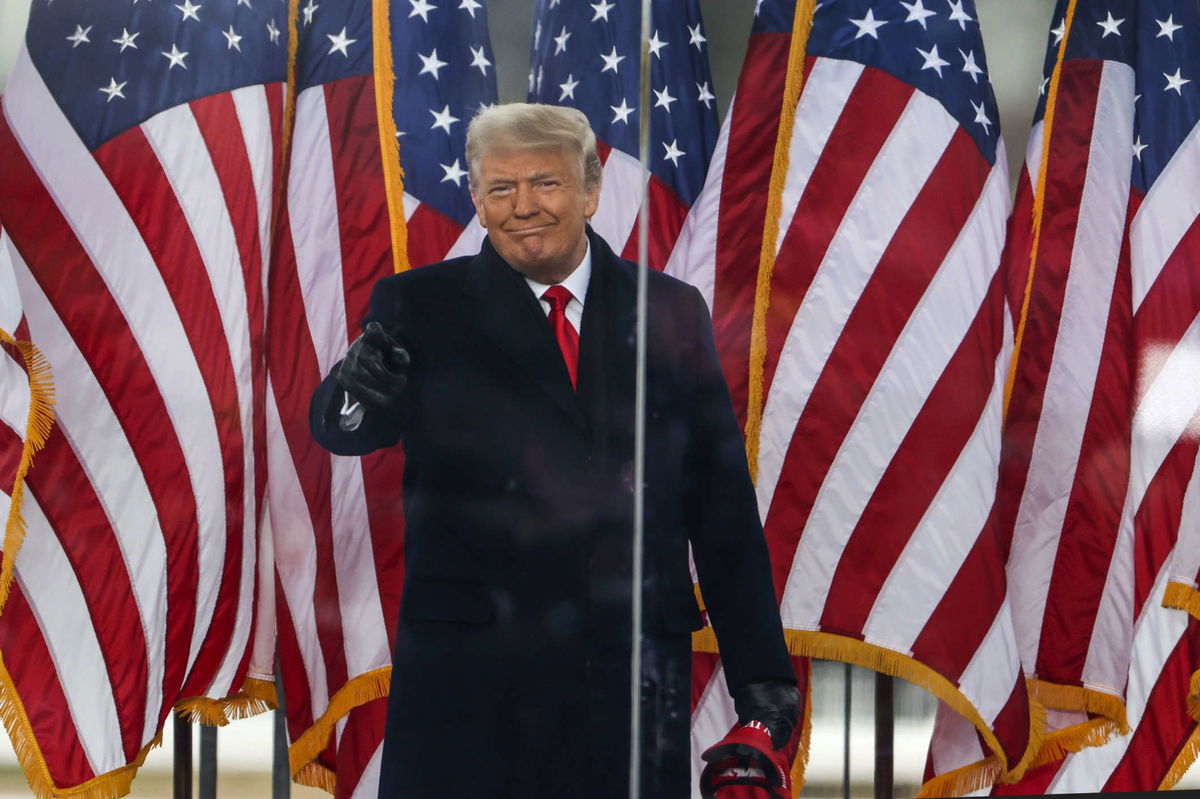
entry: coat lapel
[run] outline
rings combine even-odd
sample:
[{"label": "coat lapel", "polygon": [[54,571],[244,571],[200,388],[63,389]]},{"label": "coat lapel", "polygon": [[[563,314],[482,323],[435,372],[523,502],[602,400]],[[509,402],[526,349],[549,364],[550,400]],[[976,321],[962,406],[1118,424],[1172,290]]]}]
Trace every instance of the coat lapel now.
[{"label": "coat lapel", "polygon": [[588,426],[573,389],[556,340],[543,311],[521,275],[504,262],[486,238],[480,252],[470,264],[467,280],[467,291],[474,297],[476,305],[473,321],[480,329],[482,336],[502,351],[542,389],[559,409],[584,431]]},{"label": "coat lapel", "polygon": [[636,288],[633,277],[603,239],[588,228],[592,257],[592,272],[581,327],[578,400],[587,415],[598,447],[605,448],[610,435],[633,425],[632,415],[635,377],[635,353],[633,336],[635,328]]}]

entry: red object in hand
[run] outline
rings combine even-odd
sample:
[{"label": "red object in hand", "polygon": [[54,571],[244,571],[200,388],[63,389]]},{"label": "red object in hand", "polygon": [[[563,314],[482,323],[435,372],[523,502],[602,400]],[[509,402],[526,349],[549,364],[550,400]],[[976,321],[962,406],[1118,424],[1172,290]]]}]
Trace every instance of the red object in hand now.
[{"label": "red object in hand", "polygon": [[769,729],[760,722],[752,721],[744,725],[736,724],[724,738],[705,752],[702,757],[707,763],[700,777],[701,796],[705,799],[792,799],[790,770],[798,746],[801,725],[797,725],[790,740],[780,749],[774,749]]}]

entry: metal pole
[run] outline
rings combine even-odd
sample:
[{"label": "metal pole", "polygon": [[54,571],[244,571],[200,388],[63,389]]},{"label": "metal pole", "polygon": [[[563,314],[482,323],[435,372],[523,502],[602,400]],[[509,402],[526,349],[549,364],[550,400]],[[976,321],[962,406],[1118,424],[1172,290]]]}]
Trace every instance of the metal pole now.
[{"label": "metal pole", "polygon": [[892,799],[894,790],[894,677],[881,673],[875,674],[875,766],[874,789],[875,799]]},{"label": "metal pole", "polygon": [[852,676],[852,665],[845,662],[843,671],[844,687],[844,705],[843,756],[843,799],[851,799],[851,772],[850,767],[851,745]]},{"label": "metal pole", "polygon": [[173,790],[173,799],[192,799],[192,730],[190,722],[178,716],[173,716],[174,747]]},{"label": "metal pole", "polygon": [[[642,594],[643,570],[645,451],[646,338],[647,281],[649,224],[649,180],[643,183],[640,200],[638,255],[639,262],[636,297],[636,344],[634,459],[634,490],[632,558],[631,635],[631,713],[629,799],[640,799],[641,724],[640,719],[642,668]],[[639,147],[641,166],[648,177],[650,169],[649,143],[650,139],[650,59],[649,44],[651,20],[651,0],[641,0]]]},{"label": "metal pole", "polygon": [[202,724],[199,728],[199,799],[216,799],[217,791],[217,727]]},{"label": "metal pole", "polygon": [[290,799],[291,772],[290,767],[286,721],[286,703],[282,675],[276,660],[275,682],[278,707],[273,711],[274,721],[272,776],[272,799]]},{"label": "metal pole", "polygon": [[272,770],[272,799],[290,799],[290,771],[288,753],[285,710],[282,705],[282,694],[280,694],[280,707],[274,711],[274,748]]}]

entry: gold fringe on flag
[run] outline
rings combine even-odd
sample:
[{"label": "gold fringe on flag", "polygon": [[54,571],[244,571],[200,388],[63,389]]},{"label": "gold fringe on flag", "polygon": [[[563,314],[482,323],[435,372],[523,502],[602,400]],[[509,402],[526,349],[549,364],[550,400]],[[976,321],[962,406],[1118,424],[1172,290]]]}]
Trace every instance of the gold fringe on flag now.
[{"label": "gold fringe on flag", "polygon": [[323,790],[332,795],[336,792],[336,772],[315,761],[306,765],[293,775],[293,781],[299,784]]},{"label": "gold fringe on flag", "polygon": [[1183,610],[1200,621],[1200,589],[1194,586],[1178,582],[1168,582],[1162,603],[1163,607]]},{"label": "gold fringe on flag", "polygon": [[270,251],[274,252],[279,233],[279,229],[285,216],[282,212],[286,196],[286,188],[289,181],[288,173],[291,141],[294,130],[296,107],[296,96],[299,13],[300,0],[288,0],[287,28],[288,32],[288,48],[285,83],[284,110],[281,133],[280,162],[277,166],[280,177],[275,189],[270,227]]},{"label": "gold fringe on flag", "polygon": [[133,779],[145,760],[150,750],[161,744],[161,735],[141,749],[133,762],[115,770],[100,775],[79,785],[68,788],[59,788],[51,777],[45,759],[35,736],[27,714],[0,652],[0,719],[9,735],[14,751],[34,795],[39,799],[117,799],[130,793]]},{"label": "gold fringe on flag", "polygon": [[[1010,767],[999,741],[975,708],[955,684],[929,667],[903,654],[855,639],[824,632],[788,629],[784,632],[791,655],[845,662],[901,678],[931,693],[973,724],[993,754],[979,762],[936,777],[923,785],[918,797],[959,796],[1001,782],[1012,783],[1020,780],[1032,765],[1044,742],[1046,725],[1045,709],[1031,692],[1029,697],[1030,727],[1027,746],[1019,762]],[[716,636],[711,626],[693,633],[693,651],[718,652]]]},{"label": "gold fringe on flag", "polygon": [[213,726],[226,726],[230,721],[251,717],[279,707],[275,686],[273,682],[246,677],[239,691],[221,699],[213,699],[206,697],[194,697],[177,702],[174,707],[176,714],[190,722]]},{"label": "gold fringe on flag", "polygon": [[1192,675],[1190,683],[1189,692],[1186,703],[1189,715],[1198,722],[1200,722],[1200,669]]},{"label": "gold fringe on flag", "polygon": [[1161,792],[1173,789],[1182,779],[1200,755],[1200,727],[1196,727],[1168,771],[1162,782],[1158,787]]},{"label": "gold fringe on flag", "polygon": [[368,702],[388,696],[392,667],[386,666],[357,676],[349,681],[333,695],[325,711],[289,748],[289,762],[293,779],[300,781],[300,774],[308,767],[314,765],[317,757],[326,747],[336,724],[353,709]]},{"label": "gold fringe on flag", "polygon": [[793,761],[791,773],[793,799],[799,797],[805,785],[806,768],[809,760],[812,726],[812,681],[810,668],[808,680],[806,679],[804,713],[802,721],[801,737],[798,749]]},{"label": "gold fringe on flag", "polygon": [[766,319],[770,301],[771,283],[776,255],[776,244],[782,212],[782,194],[790,162],[789,149],[799,100],[802,90],[806,49],[815,11],[815,0],[796,0],[786,78],[768,194],[756,288],[749,357],[749,378],[745,435],[749,468],[752,479],[757,482],[757,465],[764,405],[764,375],[766,352]]},{"label": "gold fringe on flag", "polygon": [[398,273],[410,269],[407,252],[407,228],[403,202],[404,188],[398,138],[393,111],[395,77],[394,73],[388,0],[372,0],[374,79],[377,121],[389,215],[394,271]]},{"label": "gold fringe on flag", "polygon": [[0,614],[6,604],[14,576],[15,560],[26,535],[26,524],[21,513],[25,490],[25,480],[35,455],[45,445],[54,423],[54,388],[50,364],[33,344],[27,341],[19,341],[0,328],[0,342],[17,350],[25,365],[30,392],[30,400],[22,451],[10,493],[11,500],[3,540],[3,558],[0,567]]},{"label": "gold fringe on flag", "polygon": [[1129,734],[1125,702],[1118,696],[1085,687],[1055,683],[1031,678],[1028,682],[1033,697],[1047,709],[1087,713],[1098,717],[1047,734],[1033,764],[1039,766],[1063,759],[1067,754],[1107,743],[1113,736]]},{"label": "gold fringe on flag", "polygon": [[1006,382],[1003,406],[1003,418],[1006,418],[1016,377],[1016,370],[1027,321],[1033,283],[1040,244],[1050,148],[1053,138],[1053,127],[1062,70],[1078,0],[1070,0],[1064,18],[1064,30],[1048,90],[1043,122],[1043,138],[1038,183],[1034,190],[1033,221],[1033,234],[1030,252],[1030,264],[1015,336],[1013,353]]}]

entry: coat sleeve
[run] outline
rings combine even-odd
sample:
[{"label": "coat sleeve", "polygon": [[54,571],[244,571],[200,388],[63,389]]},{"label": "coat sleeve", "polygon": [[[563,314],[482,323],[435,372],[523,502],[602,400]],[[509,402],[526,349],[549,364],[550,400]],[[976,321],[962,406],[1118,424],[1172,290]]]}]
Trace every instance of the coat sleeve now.
[{"label": "coat sleeve", "polygon": [[758,514],[757,501],[748,470],[744,444],[716,352],[711,325],[706,306],[699,292],[692,288],[691,336],[695,344],[693,363],[697,374],[687,455],[686,517],[701,589],[710,618],[716,632],[730,690],[757,680],[795,680],[782,629],[767,546]]},{"label": "coat sleeve", "polygon": [[[346,394],[333,376],[341,362],[340,359],[315,390],[310,401],[309,416],[310,431],[314,439],[324,448],[338,455],[361,455],[397,444],[403,436],[405,418],[410,414],[407,405],[382,411],[367,409],[360,424],[354,430],[344,430],[339,426],[340,413]],[[378,281],[372,292],[369,311],[362,321],[362,329],[371,321],[379,321],[395,337],[402,341],[411,351],[410,336],[405,334],[405,328],[411,326],[404,321],[396,276],[389,276]]]}]

